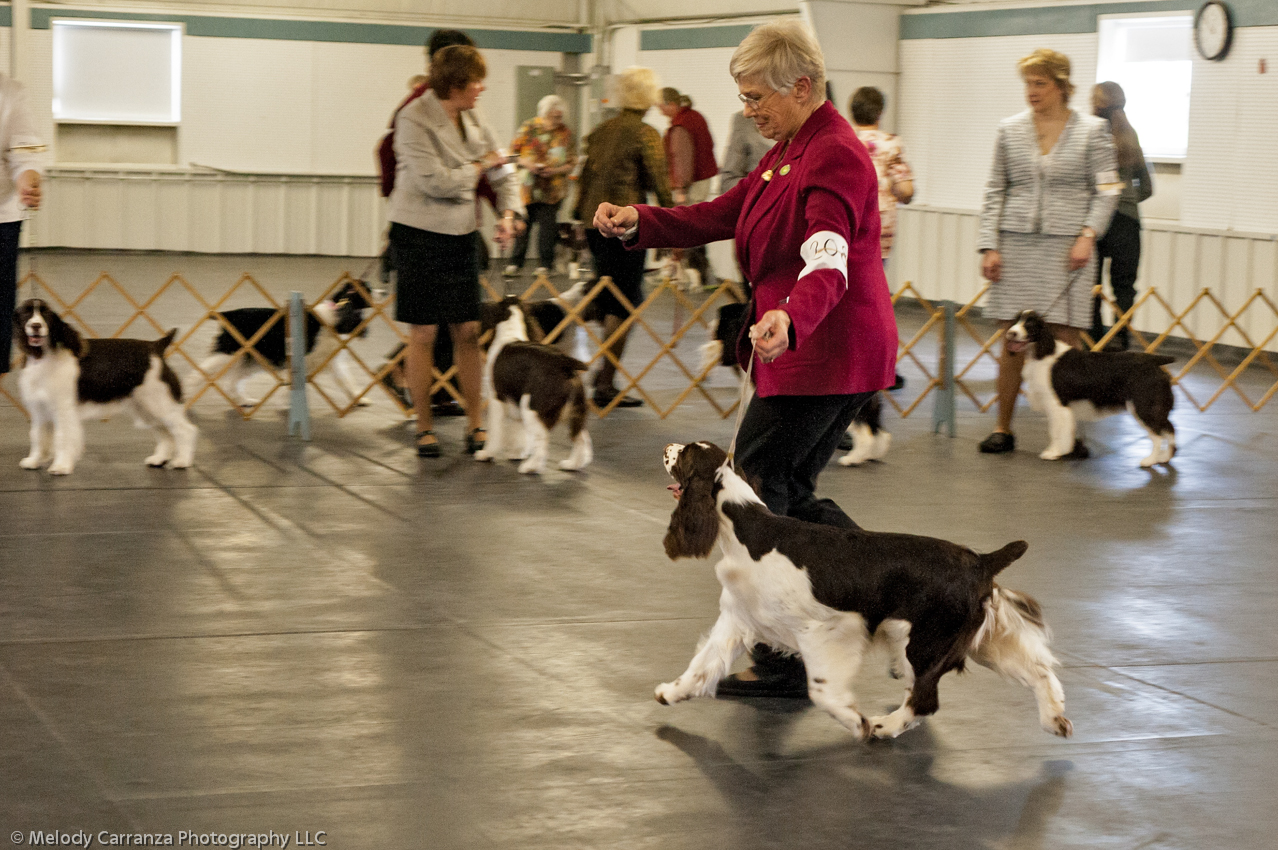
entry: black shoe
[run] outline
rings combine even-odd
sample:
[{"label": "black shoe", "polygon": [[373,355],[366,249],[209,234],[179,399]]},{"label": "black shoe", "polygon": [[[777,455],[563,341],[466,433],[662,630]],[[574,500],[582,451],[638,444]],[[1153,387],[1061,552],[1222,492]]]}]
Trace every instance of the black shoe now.
[{"label": "black shoe", "polygon": [[896,372],[894,384],[889,389],[889,391],[896,391],[904,388],[906,383],[905,378]]},{"label": "black shoe", "polygon": [[1086,445],[1082,439],[1076,439],[1073,448],[1070,453],[1061,457],[1066,460],[1085,459],[1090,458],[1090,452]]},{"label": "black shoe", "polygon": [[432,404],[432,416],[449,417],[464,416],[466,412],[464,408],[454,400],[450,400],[446,402]]},{"label": "black shoe", "polygon": [[851,451],[855,446],[855,441],[851,431],[845,431],[841,437],[838,446],[838,451]]},{"label": "black shoe", "polygon": [[486,439],[477,436],[486,430],[482,428],[476,428],[467,433],[465,437],[465,452],[472,455],[483,449],[486,443]]},{"label": "black shoe", "polygon": [[796,679],[789,676],[762,676],[758,679],[744,680],[735,674],[723,678],[718,684],[715,697],[771,698],[802,699],[809,699],[807,683],[803,678]]},{"label": "black shoe", "polygon": [[[614,389],[606,391],[597,389],[593,394],[592,401],[595,406],[602,409],[608,406],[620,394]],[[615,407],[620,408],[632,408],[642,406],[643,400],[630,396],[625,396],[616,403]]]},{"label": "black shoe", "polygon": [[1012,434],[1000,432],[994,432],[978,445],[980,453],[996,454],[1013,452],[1015,449],[1015,440]]},{"label": "black shoe", "polygon": [[424,458],[439,458],[441,455],[441,449],[438,440],[433,442],[424,444],[419,441],[424,437],[429,436],[434,436],[433,430],[425,430],[417,433],[415,438],[417,442],[416,450],[419,457]]}]

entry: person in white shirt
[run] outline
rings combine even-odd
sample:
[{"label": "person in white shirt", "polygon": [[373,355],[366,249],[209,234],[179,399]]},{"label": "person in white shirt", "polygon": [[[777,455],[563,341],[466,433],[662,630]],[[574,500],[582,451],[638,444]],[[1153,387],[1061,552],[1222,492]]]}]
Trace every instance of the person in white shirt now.
[{"label": "person in white shirt", "polygon": [[12,315],[16,304],[17,258],[20,230],[25,209],[38,209],[41,200],[42,158],[43,145],[36,133],[34,121],[28,108],[22,85],[0,74],[0,154],[4,166],[0,171],[0,376],[10,369],[12,337]]}]

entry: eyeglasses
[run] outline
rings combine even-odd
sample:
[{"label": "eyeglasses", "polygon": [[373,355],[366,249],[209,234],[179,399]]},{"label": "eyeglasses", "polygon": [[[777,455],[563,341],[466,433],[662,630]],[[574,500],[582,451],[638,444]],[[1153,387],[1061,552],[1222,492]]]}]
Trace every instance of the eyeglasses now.
[{"label": "eyeglasses", "polygon": [[739,93],[737,96],[741,103],[753,109],[758,109],[763,101],[777,93],[775,90],[761,96],[749,96]]}]

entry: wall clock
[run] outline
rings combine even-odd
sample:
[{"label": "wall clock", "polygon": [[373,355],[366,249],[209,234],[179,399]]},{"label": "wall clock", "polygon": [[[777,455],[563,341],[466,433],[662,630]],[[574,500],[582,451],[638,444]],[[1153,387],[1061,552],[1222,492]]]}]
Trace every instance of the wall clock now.
[{"label": "wall clock", "polygon": [[1195,16],[1194,29],[1195,44],[1200,55],[1205,59],[1212,61],[1218,61],[1224,58],[1231,46],[1233,25],[1228,8],[1218,0],[1210,0],[1201,7]]}]

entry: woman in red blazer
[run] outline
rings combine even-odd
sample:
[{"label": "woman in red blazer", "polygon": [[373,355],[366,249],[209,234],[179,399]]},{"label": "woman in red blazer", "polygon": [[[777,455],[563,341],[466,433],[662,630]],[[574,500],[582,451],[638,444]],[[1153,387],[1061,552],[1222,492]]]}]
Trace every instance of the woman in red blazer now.
[{"label": "woman in red blazer", "polygon": [[[745,414],[738,437],[737,466],[762,482],[762,497],[773,513],[844,527],[856,526],[832,500],[815,498],[815,482],[859,408],[877,391],[893,385],[898,335],[881,259],[877,177],[869,155],[852,128],[825,99],[825,70],[820,48],[806,27],[796,21],[782,21],[757,27],[736,50],[729,65],[746,109],[763,136],[777,142],[751,174],[714,201],[671,209],[600,204],[592,224],[604,235],[622,237],[628,248],[691,247],[734,237],[742,271],[753,284],[753,327],[738,344],[740,364],[753,357],[756,394]],[[802,666],[767,663],[757,647],[754,656],[759,677],[729,677],[720,683],[719,693],[807,696]]]}]

